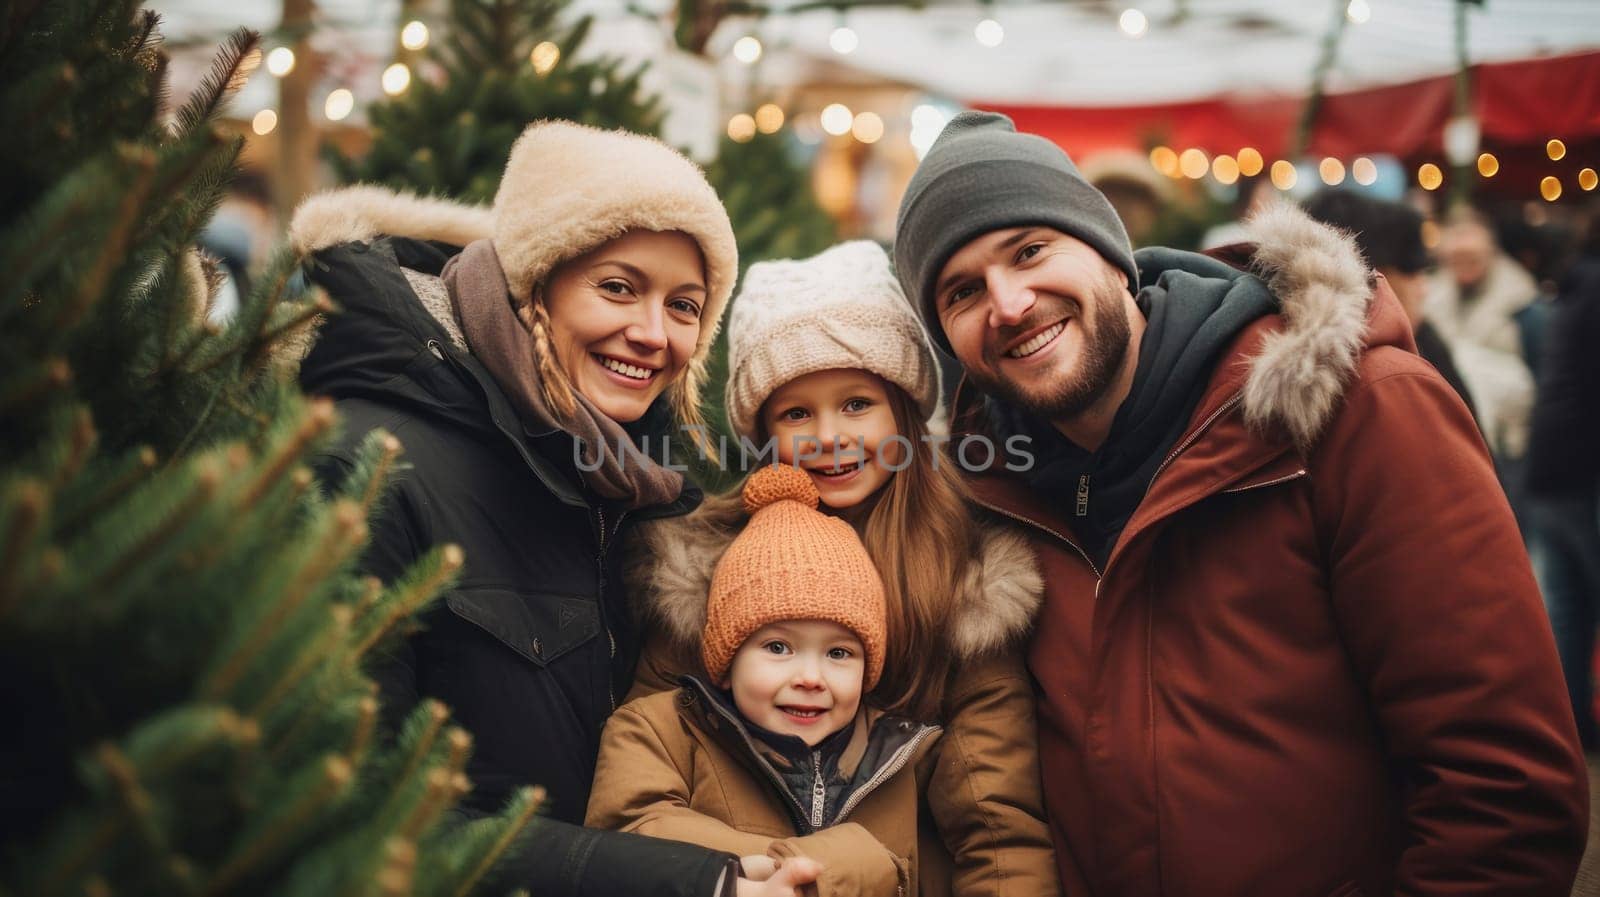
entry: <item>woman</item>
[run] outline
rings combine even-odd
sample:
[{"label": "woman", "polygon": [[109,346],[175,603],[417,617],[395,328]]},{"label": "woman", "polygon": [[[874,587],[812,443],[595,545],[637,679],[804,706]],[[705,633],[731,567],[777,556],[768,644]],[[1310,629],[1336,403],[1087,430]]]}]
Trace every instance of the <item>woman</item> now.
[{"label": "woman", "polygon": [[[926,897],[1045,897],[1062,892],[1039,786],[1033,695],[1020,652],[1044,589],[1031,552],[1018,536],[973,518],[955,463],[929,431],[938,403],[938,368],[926,333],[896,281],[884,250],[867,240],[840,244],[810,259],[751,265],[729,322],[727,414],[734,433],[810,477],[824,510],[853,524],[884,582],[888,637],[882,677],[867,700],[879,709],[945,727],[926,774],[918,773],[924,805],[902,824],[916,834],[916,858],[896,856],[904,887]],[[698,657],[713,567],[750,517],[737,489],[680,518],[649,523],[629,572],[641,618],[655,621],[632,698],[675,686],[679,675],[702,673]],[[792,848],[823,862],[819,890],[825,895],[862,893],[863,881],[883,880],[884,847],[842,825],[792,840]],[[639,824],[622,770],[606,769],[589,805],[590,823],[625,828]],[[747,836],[700,842],[723,847],[751,844]]]},{"label": "woman", "polygon": [[375,525],[364,569],[389,582],[432,548],[453,542],[465,551],[459,582],[422,618],[422,626],[373,670],[390,732],[425,698],[438,698],[475,740],[467,775],[474,785],[457,812],[470,819],[495,812],[521,787],[538,783],[550,793],[532,848],[516,860],[507,884],[543,893],[650,893],[710,896],[732,885],[730,858],[703,849],[580,829],[603,725],[629,685],[642,638],[623,612],[618,590],[621,551],[639,520],[685,514],[700,498],[680,477],[632,447],[647,435],[658,446],[674,424],[697,425],[701,371],[737,273],[736,248],[727,215],[697,166],[651,138],[557,122],[530,125],[514,146],[492,210],[359,187],[315,197],[297,211],[290,232],[311,276],[342,308],[323,325],[299,375],[306,391],[336,398],[346,436],[323,464],[329,480],[348,473],[355,448],[368,432],[382,427],[402,441],[406,463]]}]

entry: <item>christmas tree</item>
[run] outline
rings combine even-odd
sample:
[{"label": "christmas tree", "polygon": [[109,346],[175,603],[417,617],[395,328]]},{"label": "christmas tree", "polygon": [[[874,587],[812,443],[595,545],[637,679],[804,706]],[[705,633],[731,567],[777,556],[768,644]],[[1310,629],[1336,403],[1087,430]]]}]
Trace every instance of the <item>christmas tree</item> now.
[{"label": "christmas tree", "polygon": [[538,795],[524,792],[503,817],[449,829],[435,824],[468,785],[461,773],[471,741],[436,703],[418,709],[390,749],[376,731],[379,710],[360,662],[437,591],[463,562],[458,549],[444,546],[390,588],[352,572],[401,446],[383,433],[370,436],[358,475],[332,496],[315,489],[308,463],[336,423],[330,405],[301,397],[281,360],[327,303],[286,288],[297,260],[281,254],[234,318],[220,327],[205,318],[216,275],[193,245],[234,170],[241,143],[213,125],[217,112],[260,57],[254,35],[240,31],[225,44],[202,86],[164,122],[165,65],[153,16],[132,0],[9,3],[0,21],[0,117],[18,126],[0,148],[6,281],[0,287],[0,344],[8,357],[0,390],[0,674],[5,681],[0,742],[0,893],[13,895],[188,894],[463,894],[471,889],[525,827]]},{"label": "christmas tree", "polygon": [[[789,135],[781,131],[773,134],[757,133],[745,143],[723,137],[717,158],[706,172],[728,211],[734,227],[742,269],[764,259],[808,257],[828,247],[835,240],[836,226],[817,203],[804,169],[789,157]],[[716,433],[731,434],[724,405],[727,364],[726,330],[721,331],[709,357],[703,412],[708,425]],[[691,472],[707,492],[723,492],[733,487],[743,475],[738,470],[722,470],[710,464],[691,462]]]},{"label": "christmas tree", "polygon": [[602,127],[657,134],[662,114],[656,101],[640,90],[641,66],[627,71],[619,59],[576,60],[576,51],[585,39],[592,20],[585,16],[566,28],[557,21],[568,0],[451,0],[444,40],[429,47],[425,63],[438,66],[440,78],[416,77],[404,97],[368,108],[375,140],[368,155],[356,160],[333,158],[343,180],[380,183],[421,193],[444,195],[462,201],[486,202],[492,199],[513,142],[528,123],[538,119],[565,119]]}]

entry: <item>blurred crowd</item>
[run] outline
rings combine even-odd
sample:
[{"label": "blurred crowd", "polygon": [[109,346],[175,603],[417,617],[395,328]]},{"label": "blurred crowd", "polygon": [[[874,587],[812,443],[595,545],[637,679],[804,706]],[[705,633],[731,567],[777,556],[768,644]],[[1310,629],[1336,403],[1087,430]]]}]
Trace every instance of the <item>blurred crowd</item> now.
[{"label": "blurred crowd", "polygon": [[1570,231],[1530,227],[1521,216],[1500,221],[1474,208],[1457,207],[1434,226],[1412,207],[1345,190],[1325,190],[1306,202],[1312,215],[1353,233],[1372,267],[1387,277],[1413,326],[1418,349],[1458,392],[1482,430],[1523,533],[1550,617],[1584,748],[1597,748],[1593,689],[1597,610],[1600,606],[1600,203],[1592,206]]}]

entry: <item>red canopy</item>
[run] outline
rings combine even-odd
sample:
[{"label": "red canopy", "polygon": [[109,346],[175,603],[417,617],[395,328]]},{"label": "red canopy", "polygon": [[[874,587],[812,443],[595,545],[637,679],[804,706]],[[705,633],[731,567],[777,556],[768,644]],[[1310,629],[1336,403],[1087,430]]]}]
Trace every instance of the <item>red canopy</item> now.
[{"label": "red canopy", "polygon": [[[1503,177],[1493,186],[1524,192],[1546,174],[1556,174],[1574,192],[1575,172],[1582,167],[1600,167],[1600,51],[1556,57],[1477,65],[1472,68],[1472,108],[1481,126],[1483,150],[1501,154]],[[1180,150],[1195,146],[1210,154],[1235,153],[1244,146],[1256,147],[1268,160],[1285,157],[1303,108],[1303,97],[1225,97],[1169,104],[1119,107],[1060,107],[984,104],[978,106],[1011,115],[1019,129],[1048,137],[1077,158],[1112,149],[1143,151],[1158,143]],[[1349,159],[1359,154],[1389,154],[1410,162],[1443,161],[1442,130],[1453,114],[1454,77],[1442,76],[1412,82],[1325,96],[1311,137],[1309,154]],[[1545,143],[1553,137],[1564,141],[1569,152],[1559,165],[1543,158]]]}]

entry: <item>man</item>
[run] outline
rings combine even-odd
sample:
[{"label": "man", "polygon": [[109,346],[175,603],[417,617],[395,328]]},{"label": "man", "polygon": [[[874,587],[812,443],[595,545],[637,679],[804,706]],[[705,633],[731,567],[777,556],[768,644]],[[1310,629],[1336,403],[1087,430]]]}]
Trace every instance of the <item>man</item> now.
[{"label": "man", "polygon": [[1305,209],[1314,219],[1349,232],[1368,265],[1385,278],[1401,305],[1411,327],[1419,355],[1433,365],[1470,410],[1476,411],[1471,396],[1455,364],[1449,347],[1434,325],[1423,316],[1423,309],[1428,287],[1427,271],[1432,265],[1422,236],[1423,218],[1419,212],[1401,203],[1381,200],[1346,189],[1328,188],[1316,192],[1305,204]]},{"label": "man", "polygon": [[954,438],[1030,436],[1036,464],[1018,474],[995,467],[971,478],[977,500],[1030,532],[1048,588],[1029,656],[1038,683],[1042,774],[1066,892],[1102,897],[1465,894],[1567,895],[1584,845],[1587,809],[1585,773],[1548,626],[1511,516],[1469,413],[1434,370],[1414,354],[1405,316],[1382,278],[1371,280],[1349,240],[1286,206],[1257,218],[1251,274],[1208,257],[1159,248],[1132,253],[1120,220],[1061,150],[990,113],[962,113],[944,130],[907,188],[896,231],[898,272],[937,340],[967,371],[953,411]]}]

